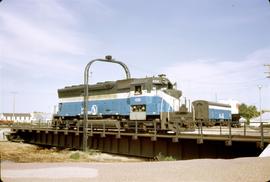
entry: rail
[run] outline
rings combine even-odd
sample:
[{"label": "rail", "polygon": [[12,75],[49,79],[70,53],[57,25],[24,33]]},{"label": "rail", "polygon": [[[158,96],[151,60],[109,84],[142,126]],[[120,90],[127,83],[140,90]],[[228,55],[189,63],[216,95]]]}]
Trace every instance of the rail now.
[{"label": "rail", "polygon": [[[114,135],[118,138],[121,138],[121,135],[126,135],[132,136],[132,139],[138,139],[138,137],[151,137],[151,141],[155,141],[158,137],[172,138],[173,142],[178,142],[179,139],[184,138],[190,138],[197,139],[198,144],[202,144],[204,140],[224,140],[227,145],[232,145],[232,141],[257,141],[260,147],[263,148],[265,142],[270,144],[270,127],[269,123],[257,122],[252,123],[258,126],[253,126],[249,125],[245,122],[241,122],[236,128],[231,122],[222,122],[218,123],[218,125],[210,127],[203,126],[202,122],[197,123],[194,128],[190,129],[182,128],[178,127],[175,131],[165,131],[156,126],[158,121],[153,121],[153,125],[152,128],[148,128],[142,127],[144,123],[143,121],[119,121],[115,120],[115,125],[113,128],[112,125],[108,126],[106,120],[100,120],[99,128],[90,121],[87,121],[91,124],[91,128],[87,128],[87,136],[92,136],[98,134],[102,137],[106,137],[106,135]],[[82,121],[77,123],[77,125],[71,129],[69,125],[63,126],[58,125],[54,125],[50,122],[43,122],[41,121],[36,123],[14,123],[11,128],[14,130],[27,130],[31,131],[34,130],[47,131],[62,132],[69,133],[67,132],[83,133],[82,128]],[[128,127],[124,126],[128,124]]]}]

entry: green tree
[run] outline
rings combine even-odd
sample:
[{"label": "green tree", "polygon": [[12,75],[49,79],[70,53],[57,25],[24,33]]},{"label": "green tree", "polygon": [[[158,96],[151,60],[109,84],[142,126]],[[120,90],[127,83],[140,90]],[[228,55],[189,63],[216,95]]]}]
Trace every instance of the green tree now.
[{"label": "green tree", "polygon": [[248,124],[250,123],[250,119],[254,117],[258,117],[260,114],[260,112],[258,112],[256,106],[251,105],[249,106],[243,103],[239,106],[239,112],[240,116],[246,119]]}]

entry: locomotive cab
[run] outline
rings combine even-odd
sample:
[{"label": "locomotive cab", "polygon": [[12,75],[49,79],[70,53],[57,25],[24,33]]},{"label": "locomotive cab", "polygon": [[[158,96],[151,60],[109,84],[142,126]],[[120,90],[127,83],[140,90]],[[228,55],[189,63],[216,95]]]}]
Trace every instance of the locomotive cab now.
[{"label": "locomotive cab", "polygon": [[131,84],[130,89],[129,97],[130,103],[130,109],[129,120],[147,120],[160,119],[161,112],[173,112],[179,110],[179,99],[181,95],[181,91],[174,88],[172,83],[164,75],[160,75],[157,77],[148,77],[140,79],[134,79]]},{"label": "locomotive cab", "polygon": [[131,83],[129,96],[130,102],[130,110],[129,119],[132,120],[147,120],[147,109],[148,105],[145,98],[146,98],[147,93],[151,90],[147,89],[148,85],[147,83],[147,79],[136,79]]}]

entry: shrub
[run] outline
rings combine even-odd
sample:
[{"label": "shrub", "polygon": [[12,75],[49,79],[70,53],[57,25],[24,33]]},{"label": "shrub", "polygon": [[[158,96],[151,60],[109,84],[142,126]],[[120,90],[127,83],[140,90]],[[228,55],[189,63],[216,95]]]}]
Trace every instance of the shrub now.
[{"label": "shrub", "polygon": [[70,155],[70,159],[77,160],[81,159],[80,158],[80,153],[78,152],[76,152]]},{"label": "shrub", "polygon": [[176,159],[174,157],[170,156],[165,156],[161,153],[159,153],[155,158],[155,160],[160,161],[176,161]]}]

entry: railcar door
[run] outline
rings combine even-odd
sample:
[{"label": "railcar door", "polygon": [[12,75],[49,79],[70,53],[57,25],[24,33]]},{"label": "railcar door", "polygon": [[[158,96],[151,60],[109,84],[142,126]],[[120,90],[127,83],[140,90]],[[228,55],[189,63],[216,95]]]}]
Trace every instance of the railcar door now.
[{"label": "railcar door", "polygon": [[195,119],[198,120],[204,120],[204,121],[208,120],[208,109],[207,105],[208,106],[206,102],[202,101],[196,101],[192,104],[194,105],[195,115]]}]

